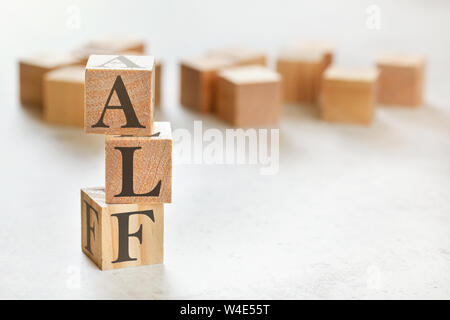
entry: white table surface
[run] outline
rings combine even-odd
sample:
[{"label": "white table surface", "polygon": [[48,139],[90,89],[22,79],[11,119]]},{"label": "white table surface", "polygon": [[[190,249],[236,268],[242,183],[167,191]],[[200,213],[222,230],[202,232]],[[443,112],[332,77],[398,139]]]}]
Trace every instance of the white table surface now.
[{"label": "white table surface", "polygon": [[[335,7],[320,9],[320,3],[310,10],[312,15],[320,13],[336,22],[335,28],[323,26],[308,33],[301,26],[318,26],[310,14],[294,25],[293,2],[285,3],[284,11],[274,13],[277,19],[285,18],[299,29],[298,35],[329,35],[338,41],[338,62],[349,65],[370,63],[376,54],[399,43],[400,48],[424,52],[429,59],[426,106],[417,110],[382,107],[377,109],[375,122],[369,127],[333,125],[319,121],[312,107],[293,105],[284,106],[280,129],[280,172],[275,176],[261,176],[256,166],[204,165],[175,165],[173,169],[173,203],[165,206],[165,264],[101,272],[80,250],[80,187],[104,185],[104,141],[102,136],[84,134],[82,130],[47,125],[34,113],[22,108],[18,102],[16,58],[20,55],[46,49],[67,48],[93,34],[94,20],[88,4],[79,4],[86,14],[79,32],[49,28],[64,23],[66,4],[45,3],[58,9],[48,12],[34,4],[9,3],[0,19],[16,19],[17,32],[1,34],[5,48],[1,61],[1,120],[0,193],[1,203],[0,242],[0,298],[150,299],[225,298],[450,298],[450,131],[449,20],[449,5],[441,0],[427,6],[421,1],[394,6],[385,1],[380,4],[384,14],[384,29],[375,32],[364,29],[364,7],[353,1],[341,14],[348,13],[351,18],[343,20],[332,14]],[[163,106],[155,119],[171,121],[173,128],[192,128],[194,120],[203,120],[203,126],[224,129],[226,125],[213,117],[196,114],[181,108],[178,103],[177,57],[194,53],[219,44],[214,34],[224,35],[222,41],[248,42],[272,52],[295,34],[291,27],[286,35],[281,28],[263,25],[272,10],[266,2],[253,17],[255,25],[229,36],[224,12],[206,15],[200,9],[213,12],[214,4],[194,2],[198,19],[208,17],[212,26],[202,37],[196,33],[198,26],[187,17],[184,35],[193,35],[188,42],[179,30],[183,8],[174,9],[173,29],[167,29],[169,22],[156,15],[163,28],[160,35],[150,30],[148,36],[166,59]],[[169,2],[159,8],[168,18],[174,3]],[[125,31],[143,30],[135,20]],[[112,24],[106,25],[98,24],[99,32],[106,33]],[[101,1],[95,8],[97,13],[107,5]],[[111,5],[112,17],[118,17],[118,9]],[[238,24],[245,20],[239,12],[235,18]],[[300,12],[308,5],[298,4]],[[256,36],[265,31],[268,38]],[[217,4],[220,10],[231,10]],[[144,17],[140,10],[134,14]]]}]

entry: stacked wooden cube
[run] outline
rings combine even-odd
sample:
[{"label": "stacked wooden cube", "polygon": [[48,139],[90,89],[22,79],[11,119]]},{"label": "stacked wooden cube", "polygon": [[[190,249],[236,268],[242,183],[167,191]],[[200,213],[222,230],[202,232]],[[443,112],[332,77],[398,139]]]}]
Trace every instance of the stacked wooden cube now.
[{"label": "stacked wooden cube", "polygon": [[[145,42],[139,39],[116,37],[108,37],[91,41],[69,53],[57,54],[41,54],[24,58],[19,61],[20,95],[20,99],[23,105],[31,107],[42,112],[44,121],[53,124],[69,126],[83,127],[84,121],[84,76],[85,66],[90,55],[95,54],[118,54],[141,55],[145,53],[146,47]],[[155,64],[155,106],[160,106],[162,62],[158,60]]]},{"label": "stacked wooden cube", "polygon": [[105,134],[105,188],[86,188],[81,190],[82,251],[102,269],[114,269],[163,262],[164,235],[164,203],[171,203],[172,167],[172,142],[170,122],[154,122],[153,116],[154,102],[155,62],[153,56],[109,55],[91,55],[86,65],[85,78],[85,113],[84,124],[86,133]]}]

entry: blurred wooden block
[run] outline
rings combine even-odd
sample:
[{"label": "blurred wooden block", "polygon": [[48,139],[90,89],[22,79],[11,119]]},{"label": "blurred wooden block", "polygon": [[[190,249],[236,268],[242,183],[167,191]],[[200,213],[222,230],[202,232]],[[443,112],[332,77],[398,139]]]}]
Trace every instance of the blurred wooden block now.
[{"label": "blurred wooden block", "polygon": [[154,101],[155,107],[159,107],[161,105],[162,77],[163,67],[162,63],[158,58],[155,62],[155,88]]},{"label": "blurred wooden block", "polygon": [[81,237],[82,251],[102,270],[116,269],[137,266],[163,263],[164,249],[164,209],[163,204],[106,204],[104,188],[83,188],[81,192]]},{"label": "blurred wooden block", "polygon": [[20,93],[20,100],[23,105],[41,108],[43,101],[43,80],[46,73],[52,70],[63,67],[78,64],[79,60],[72,55],[66,54],[43,54],[21,59],[19,63]]},{"label": "blurred wooden block", "polygon": [[145,54],[146,44],[144,40],[138,39],[119,37],[106,37],[104,38],[96,39],[89,42],[83,46],[74,50],[73,54],[78,57],[83,65],[86,65],[90,55],[141,55]]},{"label": "blurred wooden block", "polygon": [[376,84],[378,75],[378,71],[374,69],[360,70],[356,70],[331,67],[324,73],[321,107],[321,116],[323,120],[333,122],[368,124],[372,123],[376,99]]},{"label": "blurred wooden block", "polygon": [[378,102],[390,105],[415,106],[419,106],[423,104],[424,81],[425,65],[425,58],[422,56],[406,55],[387,55],[377,59],[377,66],[380,73],[378,83]]},{"label": "blurred wooden block", "polygon": [[333,58],[333,51],[331,47],[312,44],[303,44],[290,47],[282,51],[277,60],[277,70],[282,76],[283,101],[289,103],[310,103],[314,104],[318,102],[322,76],[324,71],[331,65]]},{"label": "blurred wooden block", "polygon": [[214,110],[215,94],[215,81],[219,70],[232,66],[233,62],[230,58],[219,56],[203,56],[205,57],[200,57],[183,60],[180,65],[181,80],[180,89],[180,96],[181,104],[186,107],[197,111],[207,113]]},{"label": "blurred wooden block", "polygon": [[280,75],[273,71],[265,67],[259,66],[245,66],[224,70],[219,73],[217,84],[218,88],[217,93],[217,113],[220,118],[236,126],[247,127],[276,124],[279,120],[281,108],[281,90]]},{"label": "blurred wooden block", "polygon": [[154,58],[150,56],[127,56],[105,55],[94,55],[89,58],[86,68],[85,79],[85,132],[91,133],[150,136],[152,134],[154,99]]},{"label": "blurred wooden block", "polygon": [[81,66],[71,66],[54,70],[47,73],[44,77],[44,120],[50,123],[64,125],[84,127],[84,84],[85,68]]},{"label": "blurred wooden block", "polygon": [[208,51],[208,55],[215,56],[219,56],[227,58],[232,60],[233,65],[237,66],[254,65],[258,65],[267,66],[267,55],[263,52],[256,50],[248,48],[242,47],[228,47],[230,48],[225,48],[213,50]]},{"label": "blurred wooden block", "polygon": [[106,136],[106,160],[105,158],[106,200],[107,203],[171,203],[172,165],[172,142],[170,122],[155,122],[152,137]]},{"label": "blurred wooden block", "polygon": [[134,52],[138,52],[144,55],[146,48],[146,42],[142,39],[134,38],[130,37],[114,36],[110,36],[108,37],[100,38],[92,40],[87,44],[87,47],[94,48],[104,49],[116,52],[121,53],[129,51]]},{"label": "blurred wooden block", "polygon": [[328,67],[332,65],[334,58],[334,53],[335,49],[333,45],[329,43],[317,41],[294,41],[285,49],[288,51],[308,53],[312,53],[316,52],[321,54],[323,58],[323,63],[322,68],[324,72]]}]

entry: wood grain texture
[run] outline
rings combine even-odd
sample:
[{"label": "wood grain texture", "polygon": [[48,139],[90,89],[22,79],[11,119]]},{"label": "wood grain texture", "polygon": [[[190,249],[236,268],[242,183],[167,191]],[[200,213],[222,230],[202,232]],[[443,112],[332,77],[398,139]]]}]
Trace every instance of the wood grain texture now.
[{"label": "wood grain texture", "polygon": [[84,126],[84,78],[85,68],[81,66],[72,66],[58,69],[48,72],[44,78],[44,107],[43,112],[45,121],[49,123],[63,125],[82,127]]},{"label": "wood grain texture", "polygon": [[[137,64],[140,68],[130,68],[119,64],[108,67],[99,67],[103,63],[120,56],[104,55],[98,56],[92,55],[86,67],[85,82],[85,133],[91,133],[110,134],[133,135],[150,136],[152,131],[154,102],[154,58],[151,56],[122,56]],[[114,110],[108,109],[105,114],[102,122],[110,128],[98,127],[94,127],[101,117],[110,95],[113,89],[113,85],[120,75],[136,116],[139,122],[144,128],[136,126],[127,128],[121,127],[127,124],[127,120],[123,109],[118,109]],[[109,103],[110,106],[119,106],[121,105],[116,92],[114,92]]]},{"label": "wood grain texture", "polygon": [[43,104],[43,84],[44,76],[47,72],[63,67],[79,64],[80,62],[75,56],[68,54],[42,54],[20,59],[19,64],[20,99],[22,105],[42,109]]},{"label": "wood grain texture", "polygon": [[388,105],[394,105],[416,107],[421,106],[424,101],[424,86],[425,62],[425,58],[421,56],[407,55],[400,55],[388,55],[381,57],[377,60],[377,66],[380,73],[378,83],[378,102]]},{"label": "wood grain texture", "polygon": [[[105,161],[106,203],[170,203],[172,199],[172,140],[170,122],[154,122],[154,136],[148,137],[112,136],[106,136]],[[119,196],[123,190],[124,169],[123,162],[123,152],[116,148],[120,147],[139,148],[134,151],[133,158],[133,192],[136,194],[144,194],[150,192],[160,183],[160,191],[158,195],[150,196]]]},{"label": "wood grain texture", "polygon": [[244,66],[225,70],[219,73],[217,81],[217,113],[219,117],[235,126],[242,127],[248,127],[270,125],[278,123],[281,111],[281,90],[280,75],[270,69],[260,66]]},{"label": "wood grain texture", "polygon": [[[161,103],[162,80],[163,64],[162,59],[158,58],[160,57],[155,57],[154,76],[154,105],[155,107],[159,107]],[[135,51],[124,51],[123,54],[128,55],[144,55],[143,52]]]},{"label": "wood grain texture", "polygon": [[376,84],[378,73],[375,69],[359,70],[345,69],[332,67],[325,72],[322,85],[321,110],[321,118],[326,121],[333,122],[350,123],[363,124],[368,125],[373,121],[376,98]]},{"label": "wood grain texture", "polygon": [[[105,192],[104,188],[85,188],[81,190],[81,243],[82,251],[102,270],[107,270],[153,264],[158,264],[163,263],[164,257],[164,209],[163,204],[106,204],[105,199]],[[114,214],[130,213],[140,211],[147,211],[152,210],[154,221],[145,215],[139,214],[129,216],[129,227],[127,231],[131,234],[137,232],[141,226],[142,230],[142,244],[137,237],[128,237],[128,246],[129,258],[137,259],[133,261],[129,261],[113,262],[118,260],[119,248],[119,225],[118,218]],[[89,209],[89,218],[87,216],[88,212],[88,208],[87,204],[94,209]],[[89,219],[89,227],[87,224]]]}]

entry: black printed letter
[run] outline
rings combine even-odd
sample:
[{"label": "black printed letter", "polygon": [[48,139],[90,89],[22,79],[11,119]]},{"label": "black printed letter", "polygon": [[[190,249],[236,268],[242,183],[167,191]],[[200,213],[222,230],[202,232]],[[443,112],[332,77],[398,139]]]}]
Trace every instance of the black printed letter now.
[{"label": "black printed letter", "polygon": [[130,234],[129,231],[129,219],[131,215],[142,214],[148,216],[154,223],[155,221],[153,210],[149,210],[145,211],[128,212],[122,213],[114,214],[110,215],[118,218],[118,239],[119,243],[118,246],[118,256],[117,260],[111,262],[114,263],[129,261],[134,261],[138,259],[129,257],[129,237],[136,237],[139,241],[140,244],[142,244],[142,223],[139,227],[138,231],[134,233]]},{"label": "black printed letter", "polygon": [[[146,128],[139,123],[130,99],[122,79],[120,75],[118,75],[115,81],[112,89],[109,95],[99,121],[95,125],[91,126],[94,128],[98,127],[105,128],[109,128],[109,126],[104,124],[103,120],[107,109],[122,109],[126,118],[127,122],[122,128]],[[109,103],[114,91],[117,93],[118,98],[120,102],[120,106],[110,106]]]},{"label": "black printed letter", "polygon": [[93,207],[89,205],[87,201],[83,200],[86,205],[86,229],[87,237],[85,249],[92,254],[93,254],[91,250],[91,238],[90,236],[92,231],[92,235],[95,241],[95,227],[93,224],[91,227],[90,218],[90,213],[91,209],[95,214],[98,222],[98,213]]},{"label": "black printed letter", "polygon": [[142,148],[140,147],[114,147],[121,152],[122,156],[122,192],[114,196],[116,197],[149,196],[155,197],[159,196],[161,187],[161,179],[157,184],[150,192],[142,194],[138,194],[134,193],[133,172],[133,165],[134,151]]}]

